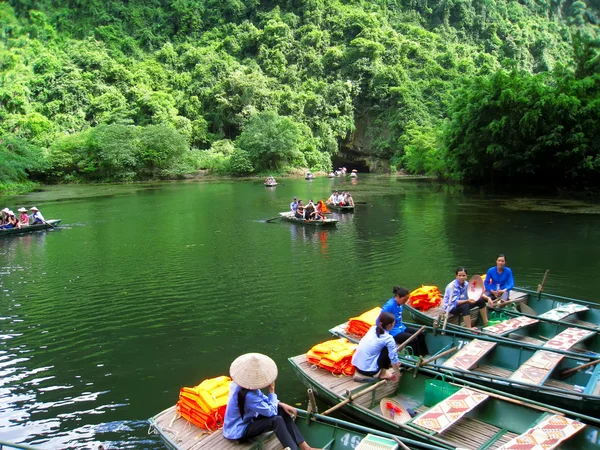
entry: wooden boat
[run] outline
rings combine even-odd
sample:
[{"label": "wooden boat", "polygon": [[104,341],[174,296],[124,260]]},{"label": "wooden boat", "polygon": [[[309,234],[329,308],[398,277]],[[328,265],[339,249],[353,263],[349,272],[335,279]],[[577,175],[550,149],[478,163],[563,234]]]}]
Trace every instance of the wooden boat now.
[{"label": "wooden boat", "polygon": [[306,180],[311,180],[315,179],[315,178],[314,174],[313,174],[309,172],[309,173],[306,174],[305,179]]},{"label": "wooden boat", "polygon": [[[425,368],[413,374],[404,371],[397,383],[387,382],[370,385],[356,382],[349,376],[334,376],[324,369],[313,367],[304,354],[288,359],[302,380],[326,403],[338,404],[352,397],[351,401],[341,407],[341,411],[367,424],[404,437],[423,440],[429,444],[451,449],[458,447],[468,449],[497,449],[510,450],[527,448],[514,445],[518,438],[521,442],[535,433],[544,433],[541,429],[550,422],[562,423],[565,428],[573,426],[580,431],[564,434],[565,440],[543,448],[574,449],[597,449],[598,435],[598,419],[541,404],[526,401],[521,398],[459,379],[431,391],[427,384],[431,384],[433,372]],[[389,418],[384,410],[390,407],[398,407],[397,417]],[[452,394],[449,399],[437,401],[434,397],[441,393]],[[411,418],[407,413],[409,407],[417,415]]]},{"label": "wooden boat", "polygon": [[[501,339],[523,341],[540,348],[551,349],[557,345],[559,349],[577,353],[600,352],[600,327],[596,324],[600,322],[600,309],[588,307],[589,302],[562,302],[555,299],[551,301],[546,299],[541,303],[537,304],[538,300],[530,300],[530,294],[522,291],[511,291],[510,304],[518,305],[515,309],[505,308],[498,308],[496,312],[502,314],[508,319],[500,324],[483,327],[480,318],[478,307],[471,310],[471,322],[481,328],[475,335],[485,334]],[[417,323],[437,327],[443,327],[443,311],[441,305],[426,311],[421,311],[407,304],[405,307],[410,318]],[[474,334],[472,331],[459,325],[457,316],[451,314],[446,324],[446,329]],[[557,344],[557,337],[570,335],[575,340],[574,345],[567,348],[562,344]],[[539,315],[521,312],[518,308],[532,310],[529,304],[540,306]],[[594,324],[589,320],[598,320]]]},{"label": "wooden boat", "polygon": [[61,219],[56,219],[52,220],[49,220],[42,224],[38,224],[26,226],[19,228],[4,229],[0,230],[0,237],[8,236],[12,236],[20,234],[24,234],[56,227],[61,221]]},{"label": "wooden boat", "polygon": [[[424,360],[404,355],[403,363],[413,367],[425,365],[440,372],[451,372],[455,377],[507,392],[543,403],[550,404],[580,413],[597,415],[600,410],[600,364],[589,365],[599,361],[596,356],[581,354],[575,357],[573,353],[558,350],[548,351],[523,342],[505,341],[485,336],[474,337],[472,334],[449,330],[442,333],[426,326],[425,339],[431,356]],[[330,330],[332,334],[346,338],[353,342],[358,342],[361,338],[347,332],[343,324]],[[581,371],[575,369],[585,364]]]},{"label": "wooden boat", "polygon": [[263,182],[265,183],[263,183],[265,187],[274,187],[278,185],[278,183],[277,182],[271,183]]},{"label": "wooden boat", "polygon": [[337,219],[326,218],[322,220],[307,220],[296,218],[292,212],[283,212],[279,213],[280,217],[285,220],[291,222],[308,226],[324,227],[325,226],[335,226],[338,221]]},{"label": "wooden boat", "polygon": [[354,212],[354,206],[343,206],[331,204],[326,204],[327,208],[334,211],[339,212]]},{"label": "wooden boat", "polygon": [[[281,444],[273,433],[267,433],[246,444],[241,444],[223,438],[221,430],[210,433],[191,424],[177,414],[176,407],[172,406],[150,419],[150,429],[161,436],[167,447],[172,450],[280,450]],[[378,442],[381,446],[377,447],[362,445],[364,449],[391,449],[399,448],[394,435],[338,419],[311,413],[298,409],[298,418],[296,422],[303,436],[313,447],[334,450],[342,450],[359,449],[359,443]],[[402,439],[403,443],[411,449],[440,450],[444,447],[428,445],[412,439]]]}]

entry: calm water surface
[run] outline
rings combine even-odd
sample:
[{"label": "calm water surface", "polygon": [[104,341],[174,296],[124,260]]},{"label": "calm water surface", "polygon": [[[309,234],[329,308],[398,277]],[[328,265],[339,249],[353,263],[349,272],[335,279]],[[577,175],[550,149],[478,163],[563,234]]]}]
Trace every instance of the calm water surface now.
[{"label": "calm water surface", "polygon": [[[256,351],[270,354],[281,368],[277,386],[280,397],[291,403],[305,401],[305,391],[285,359],[303,352],[316,343],[328,338],[328,328],[387,300],[395,283],[412,289],[426,283],[442,287],[452,280],[455,266],[464,265],[473,273],[483,273],[503,251],[519,286],[536,287],[546,268],[551,268],[547,291],[596,301],[600,221],[597,206],[558,204],[559,209],[571,208],[591,214],[551,212],[558,206],[554,200],[498,197],[464,193],[460,188],[413,180],[365,176],[358,180],[284,180],[284,184],[269,190],[256,181],[172,183],[154,185],[53,187],[24,197],[1,199],[2,206],[38,205],[47,219],[62,218],[61,229],[25,236],[0,239],[0,438],[50,448],[96,448],[101,443],[108,448],[163,448],[157,437],[148,435],[147,418],[176,403],[179,389],[227,372],[230,362],[241,353]],[[352,190],[355,200],[367,202],[353,214],[341,216],[337,229],[321,231],[286,223],[264,223],[287,208],[292,197],[320,199],[329,195],[333,186]]]}]

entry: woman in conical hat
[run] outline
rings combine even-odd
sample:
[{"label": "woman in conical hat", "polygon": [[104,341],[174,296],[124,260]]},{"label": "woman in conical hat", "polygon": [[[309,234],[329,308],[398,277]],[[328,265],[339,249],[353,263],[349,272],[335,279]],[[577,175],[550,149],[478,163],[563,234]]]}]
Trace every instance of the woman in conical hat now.
[{"label": "woman in conical hat", "polygon": [[[275,382],[278,372],[275,362],[268,356],[258,353],[247,353],[234,360],[230,367],[230,375],[233,381],[230,388],[229,398],[224,419],[223,436],[228,439],[243,442],[269,431],[273,431],[284,448],[308,450],[312,449],[306,442],[295,424],[292,417],[296,416],[296,409],[279,401],[275,392]],[[269,389],[269,394],[265,396],[260,389]]]}]

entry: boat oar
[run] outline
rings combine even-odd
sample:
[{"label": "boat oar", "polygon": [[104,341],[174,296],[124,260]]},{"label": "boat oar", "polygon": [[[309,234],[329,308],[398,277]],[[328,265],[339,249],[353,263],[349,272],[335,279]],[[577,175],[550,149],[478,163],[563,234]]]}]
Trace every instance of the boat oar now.
[{"label": "boat oar", "polygon": [[355,201],[354,204],[357,205],[357,204],[364,205],[368,204],[367,202],[359,201]]},{"label": "boat oar", "polygon": [[413,334],[405,341],[398,345],[397,350],[399,352],[401,351],[412,341],[420,334],[426,330],[426,326],[422,326],[420,329]]},{"label": "boat oar", "polygon": [[566,378],[573,373],[585,368],[590,367],[596,365],[600,363],[600,359],[597,360],[593,361],[592,361],[578,366],[570,369],[565,370],[560,373],[560,378],[562,379]]},{"label": "boat oar", "polygon": [[441,357],[454,352],[458,350],[460,348],[458,347],[453,347],[445,351],[435,355],[425,360],[421,359],[417,364],[418,368],[428,364],[433,361]]},{"label": "boat oar", "polygon": [[330,408],[320,415],[327,415],[336,410],[346,405],[356,399],[364,395],[373,391],[383,384],[387,384],[387,380],[382,380],[366,389],[354,395],[349,394],[347,398],[336,405]]},{"label": "boat oar", "polygon": [[44,220],[43,223],[51,227],[51,228],[55,228],[55,226]]},{"label": "boat oar", "polygon": [[546,269],[542,282],[538,287],[537,289],[538,299],[539,300],[541,299],[541,295],[547,278],[549,271],[549,269]]},{"label": "boat oar", "polygon": [[393,435],[393,440],[404,450],[410,450],[398,437],[394,436]]},{"label": "boat oar", "polygon": [[276,219],[281,219],[282,217],[280,216],[275,217],[270,219],[265,220],[265,222],[270,223],[273,221],[278,220]]}]

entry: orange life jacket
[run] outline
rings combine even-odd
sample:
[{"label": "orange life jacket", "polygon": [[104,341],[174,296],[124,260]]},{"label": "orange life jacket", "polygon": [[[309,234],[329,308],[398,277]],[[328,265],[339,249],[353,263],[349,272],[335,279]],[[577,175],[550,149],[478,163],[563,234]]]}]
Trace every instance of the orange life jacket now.
[{"label": "orange life jacket", "polygon": [[229,394],[231,380],[227,375],[205,380],[196,386],[192,387],[183,387],[180,391],[179,401],[177,403],[177,409],[181,416],[196,426],[209,430],[215,430],[222,427]]},{"label": "orange life jacket", "polygon": [[437,286],[423,286],[416,289],[410,293],[409,298],[409,304],[413,307],[420,310],[424,311],[437,306],[441,304],[442,298],[441,294]]},{"label": "orange life jacket", "polygon": [[381,313],[381,307],[377,307],[365,312],[359,316],[349,319],[347,327],[347,331],[361,337],[365,335],[371,327],[375,325],[377,319]]},{"label": "orange life jacket", "polygon": [[354,367],[351,362],[354,353],[359,345],[351,343],[346,339],[341,339],[335,339],[323,342],[312,347],[306,354],[308,361],[313,364],[325,369],[335,374],[342,374],[350,376],[354,374]]}]

